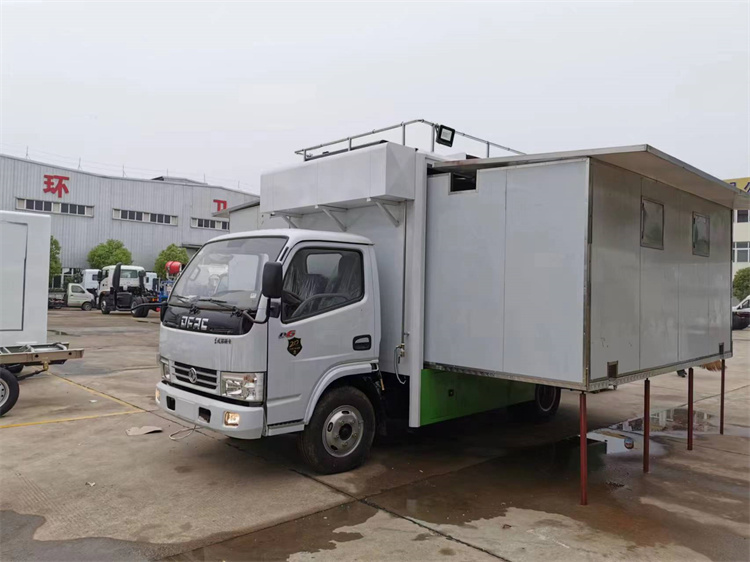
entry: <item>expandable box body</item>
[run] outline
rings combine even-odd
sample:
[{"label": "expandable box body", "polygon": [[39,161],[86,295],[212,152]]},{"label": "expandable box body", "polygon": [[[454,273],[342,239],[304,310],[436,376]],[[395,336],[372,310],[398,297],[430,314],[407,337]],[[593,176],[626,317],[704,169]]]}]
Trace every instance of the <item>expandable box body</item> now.
[{"label": "expandable box body", "polygon": [[280,226],[346,231],[367,236],[375,244],[380,280],[382,330],[380,368],[393,373],[395,347],[403,342],[406,352],[397,369],[409,377],[411,426],[424,424],[424,384],[438,371],[548,384],[571,389],[592,390],[731,356],[731,208],[750,208],[750,197],[742,191],[647,145],[617,148],[446,162],[437,156],[390,142],[304,162],[289,169],[264,174],[261,183],[261,228]]},{"label": "expandable box body", "polygon": [[0,346],[14,346],[45,343],[47,339],[47,302],[49,279],[49,263],[51,220],[48,215],[14,212],[0,211]]}]

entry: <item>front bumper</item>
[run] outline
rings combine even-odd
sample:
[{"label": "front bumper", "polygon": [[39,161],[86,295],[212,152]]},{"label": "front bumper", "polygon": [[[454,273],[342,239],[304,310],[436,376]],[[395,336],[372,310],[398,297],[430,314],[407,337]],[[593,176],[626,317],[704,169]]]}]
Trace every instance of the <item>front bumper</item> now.
[{"label": "front bumper", "polygon": [[[264,424],[264,409],[260,407],[238,406],[191,393],[159,381],[157,387],[160,397],[156,404],[166,412],[188,422],[217,431],[228,436],[243,439],[256,439],[262,436]],[[240,421],[238,426],[224,426],[224,412],[233,412],[240,414]],[[205,420],[206,412],[210,414],[209,421]]]}]

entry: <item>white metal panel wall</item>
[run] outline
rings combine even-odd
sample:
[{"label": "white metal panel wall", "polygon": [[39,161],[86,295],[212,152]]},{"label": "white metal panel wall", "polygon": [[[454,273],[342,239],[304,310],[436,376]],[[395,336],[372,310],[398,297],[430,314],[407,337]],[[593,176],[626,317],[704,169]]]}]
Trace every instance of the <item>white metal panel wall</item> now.
[{"label": "white metal panel wall", "polygon": [[607,377],[607,363],[617,361],[619,373],[638,371],[640,364],[640,204],[641,182],[640,176],[612,167],[592,162],[591,169],[592,188],[591,309],[591,352],[590,379],[594,380]]},{"label": "white metal panel wall", "polygon": [[354,203],[363,203],[369,198],[381,198],[395,200],[413,200],[415,191],[416,165],[416,154],[415,149],[392,143],[385,143],[301,163],[292,167],[263,174],[261,178],[261,212],[311,210],[317,205],[350,206]]},{"label": "white metal panel wall", "polygon": [[506,372],[575,383],[583,382],[583,351],[585,267],[588,216],[589,168],[587,159],[509,169],[507,178],[504,343],[504,363]]},{"label": "white metal panel wall", "polygon": [[[50,217],[45,215],[0,211],[0,234],[2,241],[0,248],[0,264],[2,271],[0,278],[0,314],[3,318],[0,333],[0,345],[8,346],[47,343],[47,294],[49,270]],[[17,303],[21,303],[22,325],[18,326],[18,312]],[[7,326],[5,320],[6,311],[11,314]],[[25,246],[25,252],[15,251]],[[6,272],[6,260],[9,266]]]},{"label": "white metal panel wall", "polygon": [[644,177],[641,184],[642,197],[664,205],[664,246],[663,250],[644,247],[640,247],[640,356],[639,365],[641,369],[676,363],[679,358],[679,267],[681,250],[680,219],[681,198],[678,190]]},{"label": "white metal panel wall", "polygon": [[476,192],[450,194],[448,177],[431,178],[428,187],[425,296],[425,361],[579,384],[583,382],[584,272],[588,207],[588,164],[586,160],[516,167],[478,172]]},{"label": "white metal panel wall", "polygon": [[427,188],[427,214],[425,304],[425,361],[495,371],[503,371],[504,287],[505,259],[505,205],[507,172],[504,168],[477,172],[477,190],[450,193],[451,178],[449,174],[429,177]]},{"label": "white metal panel wall", "polygon": [[[607,377],[607,363],[617,361],[619,374],[659,368],[716,354],[722,342],[729,351],[731,343],[730,280],[730,240],[731,214],[730,210],[667,185],[613,166],[594,161],[591,166],[593,196],[591,286],[591,380]],[[664,248],[660,250],[640,246],[640,212],[641,196],[664,205]],[[706,257],[694,255],[692,249],[692,220],[694,211],[710,218],[710,256]]]},{"label": "white metal panel wall", "polygon": [[[729,235],[731,226],[730,211],[710,202],[686,193],[681,193],[681,249],[679,294],[680,302],[679,320],[680,327],[679,355],[681,362],[718,353],[719,343],[724,343],[726,351],[730,349],[731,336],[730,313],[731,296],[729,279],[730,267],[730,252]],[[694,212],[708,216],[710,221],[710,257],[692,255],[692,221]]]}]

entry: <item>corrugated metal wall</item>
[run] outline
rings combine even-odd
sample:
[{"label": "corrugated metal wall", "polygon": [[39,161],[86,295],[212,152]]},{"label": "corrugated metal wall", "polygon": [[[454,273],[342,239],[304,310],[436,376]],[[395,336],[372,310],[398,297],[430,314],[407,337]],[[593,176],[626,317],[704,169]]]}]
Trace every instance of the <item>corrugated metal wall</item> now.
[{"label": "corrugated metal wall", "polygon": [[[171,243],[179,245],[199,245],[228,231],[192,228],[191,217],[210,219],[217,208],[216,199],[226,201],[229,207],[258,199],[253,195],[225,188],[200,184],[178,183],[102,176],[7,156],[0,154],[0,210],[16,210],[16,200],[20,198],[93,206],[93,217],[52,214],[52,234],[61,242],[63,267],[89,267],[86,254],[96,245],[111,238],[121,240],[133,255],[134,263],[151,270],[159,252]],[[178,226],[118,220],[113,218],[113,208],[178,216]],[[44,176],[48,174],[70,177],[65,183],[69,192],[58,197],[57,193],[45,193]]]}]

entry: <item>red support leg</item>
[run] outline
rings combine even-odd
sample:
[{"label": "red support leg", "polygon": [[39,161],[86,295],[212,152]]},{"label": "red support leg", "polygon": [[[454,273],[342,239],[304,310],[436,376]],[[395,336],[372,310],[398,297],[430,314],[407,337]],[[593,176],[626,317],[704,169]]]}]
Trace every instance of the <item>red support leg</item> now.
[{"label": "red support leg", "polygon": [[646,378],[644,385],[644,415],[643,448],[643,472],[648,473],[650,468],[649,466],[650,458],[649,460],[650,446],[650,380]]},{"label": "red support leg", "polygon": [[586,397],[585,392],[581,392],[579,404],[580,426],[580,492],[581,494],[580,505],[588,505],[587,490],[587,478],[588,474],[587,451],[587,420]]},{"label": "red support leg", "polygon": [[726,360],[722,359],[721,364],[721,382],[720,405],[720,434],[723,435],[724,433],[725,402],[725,361]]},{"label": "red support leg", "polygon": [[688,422],[687,431],[687,450],[692,451],[693,449],[693,378],[694,380],[693,371],[693,367],[688,370],[688,416],[687,424]]}]

